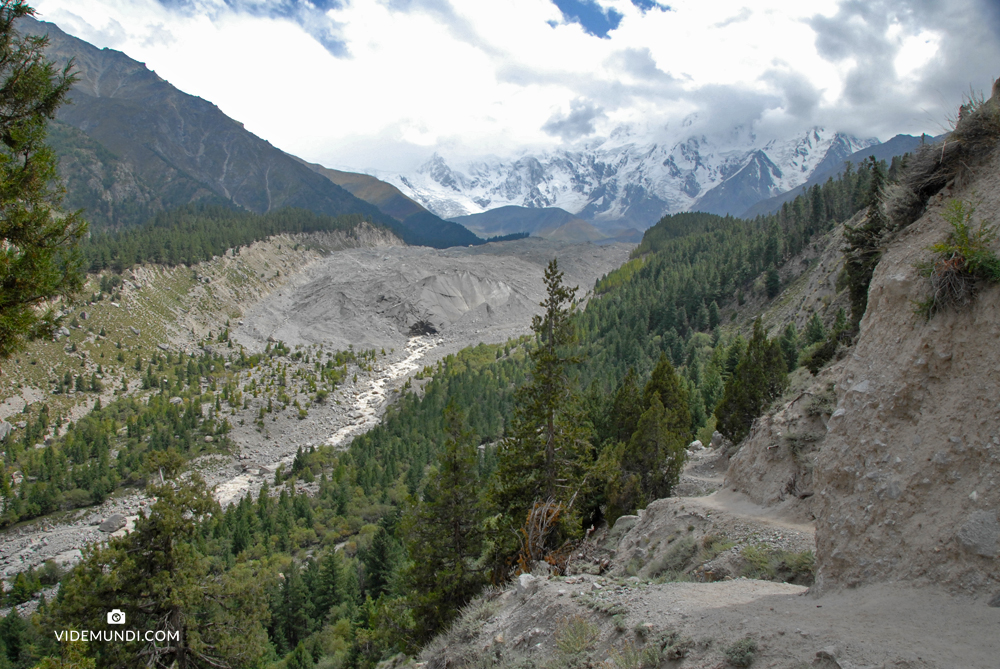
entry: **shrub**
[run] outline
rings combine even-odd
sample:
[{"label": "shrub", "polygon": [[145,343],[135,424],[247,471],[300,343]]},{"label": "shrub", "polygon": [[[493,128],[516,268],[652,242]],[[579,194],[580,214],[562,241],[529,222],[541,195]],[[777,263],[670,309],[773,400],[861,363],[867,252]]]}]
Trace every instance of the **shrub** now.
[{"label": "shrub", "polygon": [[650,564],[647,571],[650,577],[668,576],[668,580],[675,580],[678,575],[683,572],[684,568],[690,559],[697,553],[698,549],[694,539],[690,537],[686,537],[675,543]]},{"label": "shrub", "polygon": [[756,641],[750,637],[746,637],[735,642],[724,650],[724,654],[728,662],[733,666],[743,668],[750,667],[753,663],[758,646]]},{"label": "shrub", "polygon": [[726,382],[722,398],[714,411],[718,421],[717,428],[720,433],[735,444],[741,442],[749,433],[753,422],[785,389],[787,378],[785,361],[778,341],[768,339],[761,320],[757,319],[753,326],[753,335],[733,374]]},{"label": "shrub", "polygon": [[689,637],[680,637],[674,636],[664,648],[662,654],[663,658],[669,661],[677,661],[686,657],[694,647],[695,643],[693,639]]},{"label": "shrub", "polygon": [[[610,652],[610,665],[615,669],[641,669],[645,666],[656,666],[658,663],[658,653],[655,659],[646,657],[642,651],[632,644],[627,644],[620,649],[612,648]],[[651,661],[657,664],[645,664]]]},{"label": "shrub", "polygon": [[565,618],[559,622],[554,636],[557,651],[564,661],[571,661],[579,658],[593,649],[599,637],[599,628],[581,615]]},{"label": "shrub", "polygon": [[926,299],[916,302],[916,312],[928,318],[944,308],[965,305],[970,302],[983,282],[1000,282],[1000,258],[989,248],[998,238],[998,228],[983,221],[974,229],[972,223],[975,208],[959,200],[952,199],[945,207],[944,217],[951,227],[951,231],[945,240],[928,248],[936,255],[932,261],[916,265],[921,274],[931,281],[932,293]]}]

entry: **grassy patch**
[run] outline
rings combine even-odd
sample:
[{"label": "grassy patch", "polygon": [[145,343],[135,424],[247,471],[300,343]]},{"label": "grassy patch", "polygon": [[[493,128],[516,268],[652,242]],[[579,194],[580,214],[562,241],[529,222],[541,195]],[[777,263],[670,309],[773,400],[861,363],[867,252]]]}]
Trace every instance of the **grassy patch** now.
[{"label": "grassy patch", "polygon": [[698,553],[698,547],[693,537],[684,537],[669,546],[665,552],[650,562],[647,568],[647,573],[649,577],[666,581],[679,580],[687,564]]},{"label": "grassy patch", "polygon": [[584,593],[579,598],[579,602],[592,610],[611,616],[623,615],[627,614],[628,610],[624,605],[614,602],[598,598],[588,593]]},{"label": "grassy patch", "polygon": [[558,624],[554,636],[557,652],[563,663],[574,663],[593,650],[599,637],[599,628],[581,615],[577,615],[562,619]]},{"label": "grassy patch", "polygon": [[811,585],[814,577],[815,558],[812,551],[791,552],[760,545],[755,546],[751,545],[743,547],[741,554],[745,562],[742,575],[746,577],[762,580],[777,581],[806,585]]},{"label": "grassy patch", "polygon": [[724,650],[724,654],[728,663],[735,667],[745,668],[749,667],[753,664],[758,647],[757,642],[750,637],[746,637],[735,642]]},{"label": "grassy patch", "polygon": [[973,227],[974,207],[954,198],[946,205],[943,217],[951,225],[951,230],[945,240],[929,247],[935,257],[930,261],[916,264],[923,277],[930,279],[932,292],[925,300],[915,301],[915,311],[927,319],[943,309],[967,305],[972,301],[982,284],[1000,282],[1000,258],[990,248],[998,240],[998,227],[981,220],[978,227]]}]

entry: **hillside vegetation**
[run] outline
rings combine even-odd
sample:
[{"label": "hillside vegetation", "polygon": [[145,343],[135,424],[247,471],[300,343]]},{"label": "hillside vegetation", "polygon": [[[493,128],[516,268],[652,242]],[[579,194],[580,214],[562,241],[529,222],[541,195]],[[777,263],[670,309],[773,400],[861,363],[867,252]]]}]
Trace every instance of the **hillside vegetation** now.
[{"label": "hillside vegetation", "polygon": [[[687,443],[699,433],[706,441],[717,424],[735,437],[782,387],[787,368],[797,366],[800,352],[825,341],[830,327],[846,330],[830,313],[807,333],[782,330],[783,343],[770,338],[742,307],[780,294],[782,265],[870,199],[871,173],[877,166],[817,188],[775,216],[751,221],[697,214],[667,217],[651,229],[629,263],[598,282],[585,310],[576,310],[556,265],[550,266],[547,310],[534,324],[536,336],[509,343],[466,350],[425,370],[419,392],[406,393],[376,429],[354,440],[346,451],[325,447],[303,449],[290,468],[274,473],[274,489],[219,510],[197,478],[178,477],[171,490],[151,491],[161,500],[132,533],[89,555],[63,582],[63,595],[42,614],[54,621],[97,617],[109,596],[130,602],[130,621],[165,614],[165,599],[140,589],[127,594],[113,583],[136,582],[116,555],[146,555],[143,580],[157,579],[166,567],[155,545],[158,523],[182,517],[193,559],[173,564],[170,608],[178,622],[241,615],[248,657],[218,652],[230,666],[250,666],[259,658],[284,659],[287,667],[316,656],[329,666],[369,666],[397,650],[413,651],[443,626],[478,589],[544,557],[558,569],[587,526],[628,513],[668,494],[677,482]],[[243,373],[260,363],[226,348],[199,359],[158,354],[140,362],[143,384],[153,393],[148,404],[113,401],[41,449],[23,449],[45,431],[41,412],[9,437],[7,466],[29,476],[6,505],[10,520],[45,512],[58,504],[90,503],[120,484],[181,474],[189,457],[227,447],[226,420],[251,390]],[[233,631],[224,622],[208,633],[217,649],[234,643]],[[178,232],[199,216],[164,220],[162,249],[172,248],[166,230]],[[178,248],[177,262],[187,253],[205,253],[224,241],[207,234],[204,244]],[[205,588],[234,599],[230,608],[204,608]],[[466,524],[461,544],[447,539],[449,523],[461,517]],[[651,461],[674,461],[664,477],[649,477]],[[749,383],[763,371],[773,388],[761,391]],[[54,653],[49,641],[38,638],[37,654]],[[535,425],[551,426],[538,448]],[[235,215],[221,210],[208,210],[220,223]],[[79,452],[78,443],[96,443],[94,453]],[[317,486],[312,497],[299,493],[302,485]],[[292,352],[277,346],[268,355],[291,356]],[[331,373],[342,374],[343,363],[332,359]],[[439,547],[432,555],[419,552],[427,544]],[[325,380],[326,356],[316,359]]]},{"label": "hillside vegetation", "polygon": [[184,207],[157,214],[146,225],[118,230],[96,231],[80,246],[90,272],[100,272],[108,268],[118,273],[135,265],[149,263],[169,266],[192,265],[269,238],[284,234],[335,232],[351,232],[364,223],[372,224],[359,214],[336,217],[323,216],[304,210],[287,209],[260,215],[223,206],[189,205]]}]

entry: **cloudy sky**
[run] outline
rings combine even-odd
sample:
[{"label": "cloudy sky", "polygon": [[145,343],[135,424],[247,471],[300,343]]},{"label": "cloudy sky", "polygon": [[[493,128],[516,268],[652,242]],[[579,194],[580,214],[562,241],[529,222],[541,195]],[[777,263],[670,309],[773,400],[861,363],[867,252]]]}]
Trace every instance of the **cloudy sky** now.
[{"label": "cloudy sky", "polygon": [[624,123],[651,137],[676,132],[687,119],[692,131],[724,134],[737,124],[751,126],[758,137],[786,137],[814,125],[885,139],[897,133],[941,132],[969,88],[987,91],[1000,71],[1000,9],[990,0],[531,0],[35,0],[38,17],[98,46],[122,50],[186,92],[206,98],[251,130],[284,150],[330,166],[358,170],[410,171],[436,150],[449,157],[515,153],[597,141]]}]

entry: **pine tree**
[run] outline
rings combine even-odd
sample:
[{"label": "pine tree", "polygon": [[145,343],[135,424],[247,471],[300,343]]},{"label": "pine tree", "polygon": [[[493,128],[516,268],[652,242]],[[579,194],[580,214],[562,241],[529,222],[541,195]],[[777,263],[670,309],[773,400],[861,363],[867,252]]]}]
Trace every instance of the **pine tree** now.
[{"label": "pine tree", "polygon": [[313,621],[309,615],[309,596],[299,567],[293,560],[289,567],[284,574],[284,581],[282,587],[282,600],[280,610],[280,630],[289,646],[295,646],[305,639],[309,634],[313,625]]},{"label": "pine tree", "polygon": [[581,489],[591,451],[589,428],[585,422],[567,369],[580,360],[565,351],[576,339],[571,317],[575,311],[574,295],[577,289],[565,287],[556,260],[551,260],[545,272],[547,299],[540,304],[545,310],[544,316],[535,316],[531,325],[539,343],[530,352],[533,368],[531,378],[517,391],[515,413],[509,437],[502,442],[491,490],[491,500],[508,522],[518,527],[536,502],[552,500],[568,511]]},{"label": "pine tree", "polygon": [[397,560],[397,549],[394,541],[381,523],[372,538],[371,544],[365,552],[362,561],[365,567],[364,593],[376,600],[380,595],[388,591]]},{"label": "pine tree", "polygon": [[477,454],[471,434],[465,429],[460,412],[453,400],[445,409],[444,418],[447,431],[447,440],[439,462],[437,474],[427,483],[422,501],[411,501],[402,525],[411,562],[405,577],[409,592],[408,596],[421,640],[429,639],[446,625],[486,582],[483,570],[474,565],[483,548],[483,512],[478,493],[478,482],[475,475]]},{"label": "pine tree", "polygon": [[664,353],[660,358],[643,392],[643,404],[646,409],[652,406],[654,394],[658,396],[665,413],[666,429],[679,435],[689,443],[692,432],[692,420],[688,400],[688,394],[675,370],[673,365]]},{"label": "pine tree", "polygon": [[306,647],[305,642],[299,642],[296,646],[294,650],[289,656],[285,665],[287,669],[312,669],[315,665],[311,654]]},{"label": "pine tree", "polygon": [[31,651],[30,646],[31,641],[27,622],[18,614],[17,610],[12,608],[8,614],[0,622],[0,645],[5,654],[0,659],[0,663],[5,663],[7,667],[23,667],[30,666]]},{"label": "pine tree", "polygon": [[659,394],[654,392],[648,409],[640,418],[636,429],[628,443],[620,443],[604,452],[598,466],[606,481],[605,495],[607,502],[605,515],[608,522],[613,523],[620,516],[646,506],[650,501],[668,496],[678,480],[685,456],[686,437],[671,425],[675,423],[674,412],[668,411],[660,401]]},{"label": "pine tree", "polygon": [[808,322],[804,333],[806,344],[811,345],[825,340],[827,335],[827,331],[817,312],[814,312],[812,316]]},{"label": "pine tree", "polygon": [[139,516],[133,532],[88,549],[80,562],[61,585],[59,598],[50,605],[46,627],[57,628],[73,625],[101,629],[109,608],[116,607],[125,611],[129,625],[139,629],[157,629],[180,632],[180,642],[153,645],[140,640],[98,646],[102,667],[127,668],[135,666],[135,658],[142,652],[151,666],[191,669],[206,666],[255,666],[261,662],[269,642],[263,624],[268,614],[261,566],[247,562],[219,574],[212,560],[204,552],[204,522],[220,515],[220,508],[203,482],[196,476],[181,485],[150,487],[150,492],[157,500],[146,516]]},{"label": "pine tree", "polygon": [[319,566],[319,580],[314,594],[314,609],[317,613],[317,619],[322,620],[332,608],[350,600],[351,593],[348,587],[347,576],[344,571],[343,559],[339,551],[331,550],[321,560]]},{"label": "pine tree", "polygon": [[760,319],[754,322],[753,335],[743,356],[725,387],[723,397],[715,411],[718,420],[717,429],[734,443],[739,443],[748,434],[753,422],[771,402],[783,392],[786,382],[786,367],[779,343],[768,339]]},{"label": "pine tree", "polygon": [[708,307],[709,319],[709,329],[714,330],[720,323],[720,315],[717,303],[713,300]]},{"label": "pine tree", "polygon": [[798,334],[794,322],[790,322],[786,327],[781,336],[779,343],[786,365],[786,369],[790,371],[794,370],[798,365]]},{"label": "pine tree", "polygon": [[[852,326],[857,327],[867,307],[867,293],[875,268],[882,254],[886,236],[891,232],[891,222],[885,212],[882,202],[886,179],[884,163],[872,156],[866,161],[867,175],[866,216],[859,226],[845,226],[844,236],[847,244],[843,250],[845,255],[845,269],[849,279],[848,283],[851,301],[851,316]],[[859,180],[859,188],[863,185]]]},{"label": "pine tree", "polygon": [[773,268],[768,270],[766,274],[765,286],[768,299],[772,299],[780,293],[781,289],[781,283],[779,273]]},{"label": "pine tree", "polygon": [[87,229],[78,213],[56,216],[54,210],[61,202],[62,191],[58,184],[57,159],[53,151],[44,144],[49,120],[54,118],[57,110],[64,103],[75,78],[72,61],[60,72],[43,56],[49,38],[22,35],[13,27],[21,17],[34,15],[35,11],[21,0],[8,0],[0,5],[0,127],[0,278],[0,360],[6,359],[33,338],[50,334],[58,322],[55,306],[49,306],[43,314],[37,310],[43,305],[55,303],[53,298],[70,295],[81,287],[83,278],[76,246]]},{"label": "pine tree", "polygon": [[644,408],[638,382],[638,375],[633,367],[630,367],[618,388],[615,394],[611,407],[610,416],[611,427],[610,434],[606,436],[614,441],[626,442],[636,429]]}]

